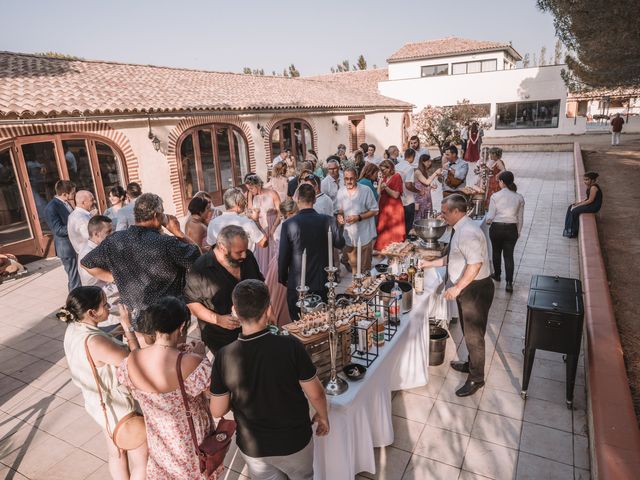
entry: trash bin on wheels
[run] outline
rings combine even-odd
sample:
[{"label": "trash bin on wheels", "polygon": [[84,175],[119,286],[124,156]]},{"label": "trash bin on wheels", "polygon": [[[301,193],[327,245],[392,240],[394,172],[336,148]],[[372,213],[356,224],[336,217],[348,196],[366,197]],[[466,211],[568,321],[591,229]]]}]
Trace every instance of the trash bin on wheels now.
[{"label": "trash bin on wheels", "polygon": [[584,310],[582,295],[581,281],[574,279],[537,275],[532,278],[527,307],[527,315],[522,389],[521,393],[522,399],[526,398],[536,350],[539,349],[566,354],[566,400],[568,408],[572,408],[576,373],[582,338]]}]

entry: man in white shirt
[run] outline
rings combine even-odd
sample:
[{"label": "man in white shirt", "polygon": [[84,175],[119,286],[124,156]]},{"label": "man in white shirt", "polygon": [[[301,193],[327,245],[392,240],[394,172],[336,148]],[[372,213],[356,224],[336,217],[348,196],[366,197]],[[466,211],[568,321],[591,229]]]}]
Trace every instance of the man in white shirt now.
[{"label": "man in white shirt", "polygon": [[286,150],[282,150],[273,160],[272,165],[272,169],[278,163],[283,162],[285,161],[288,155],[288,151]]},{"label": "man in white shirt", "polygon": [[368,144],[368,147],[365,158],[365,162],[375,163],[373,164],[379,165],[383,158],[375,156],[376,146],[373,144]]},{"label": "man in white shirt", "polygon": [[412,228],[415,216],[415,197],[414,193],[418,192],[414,185],[414,175],[415,153],[413,149],[410,148],[404,151],[404,158],[397,163],[395,170],[402,176],[404,184],[403,186],[402,199],[404,209],[405,231],[408,234]]},{"label": "man in white shirt", "polygon": [[473,222],[466,214],[467,200],[461,195],[453,194],[442,200],[442,214],[445,220],[453,229],[446,257],[435,260],[421,260],[420,267],[425,268],[447,266],[445,291],[444,296],[446,300],[456,300],[460,319],[469,356],[468,362],[456,361],[451,362],[451,366],[454,370],[468,374],[465,384],[455,392],[457,396],[462,397],[471,395],[484,386],[485,346],[485,335],[489,311],[493,298],[495,288],[491,278],[486,237],[478,225]]},{"label": "man in white shirt", "polygon": [[307,183],[312,185],[316,193],[316,200],[313,207],[316,212],[326,215],[333,216],[335,211],[334,204],[331,198],[320,190],[320,179],[316,175],[312,174],[308,174],[306,177],[302,178],[301,184]]},{"label": "man in white shirt", "polygon": [[359,241],[361,246],[361,273],[365,274],[371,270],[373,247],[373,242],[376,235],[375,216],[379,213],[378,205],[370,188],[357,184],[357,171],[353,168],[346,168],[344,174],[345,187],[339,190],[336,201],[336,207],[339,213],[337,220],[339,224],[345,225],[344,230],[345,246],[343,252],[343,263],[348,262],[354,274],[357,270],[357,246]]},{"label": "man in white shirt", "polygon": [[[107,300],[113,309],[106,321],[100,323],[98,327],[108,327],[104,330],[110,331],[115,325],[119,325],[119,321],[118,317],[113,310],[117,310],[115,303],[119,296],[118,290],[115,283],[108,283],[93,276],[85,269],[81,268],[79,273],[82,286],[96,286],[101,288],[105,293]],[[78,257],[79,262],[90,252],[96,248],[101,242],[113,232],[113,226],[112,221],[109,217],[102,215],[95,215],[89,221],[87,227],[89,237],[87,242],[79,252]]]},{"label": "man in white shirt", "polygon": [[95,199],[91,192],[84,190],[78,190],[75,196],[76,207],[70,214],[68,220],[67,227],[69,239],[76,253],[80,252],[89,239],[89,235],[87,227],[92,215],[91,211],[95,208]]},{"label": "man in white shirt", "polygon": [[[466,179],[469,167],[468,163],[464,160],[458,157],[458,150],[456,146],[451,145],[445,149],[446,166],[443,163],[443,176],[439,178],[443,185],[443,196],[445,197],[452,194],[457,193],[466,186]],[[451,176],[449,176],[449,172],[453,172]]]},{"label": "man in white shirt", "polygon": [[429,154],[428,149],[420,146],[420,141],[419,136],[415,135],[410,138],[409,146],[415,153],[415,160],[414,165],[413,163],[414,168],[418,168],[419,162],[420,157],[425,154]]},{"label": "man in white shirt", "polygon": [[339,189],[344,186],[343,175],[340,169],[339,161],[336,156],[332,156],[327,159],[327,169],[328,175],[321,181],[321,192],[324,193],[330,197],[332,201],[335,201]]},{"label": "man in white shirt", "polygon": [[505,170],[499,174],[498,179],[501,190],[491,195],[488,212],[485,218],[485,222],[490,225],[489,234],[492,246],[492,251],[494,271],[493,279],[499,283],[501,274],[501,258],[504,253],[506,277],[506,292],[513,292],[514,254],[515,245],[522,229],[524,208],[525,202],[524,197],[517,192],[513,173]]},{"label": "man in white shirt", "polygon": [[241,227],[247,234],[249,238],[249,243],[248,247],[253,253],[256,245],[263,247],[267,245],[267,238],[254,221],[243,214],[246,208],[246,199],[240,189],[236,188],[231,188],[224,193],[223,200],[226,210],[219,216],[211,220],[207,229],[207,234],[206,243],[211,246],[215,245],[219,234],[222,229],[229,225],[236,225]]}]

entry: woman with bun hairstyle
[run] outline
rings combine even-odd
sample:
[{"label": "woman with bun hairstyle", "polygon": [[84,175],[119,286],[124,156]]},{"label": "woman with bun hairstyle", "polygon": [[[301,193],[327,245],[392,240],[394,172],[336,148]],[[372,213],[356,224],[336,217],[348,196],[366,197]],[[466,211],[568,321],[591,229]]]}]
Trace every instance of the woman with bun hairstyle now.
[{"label": "woman with bun hairstyle", "polygon": [[185,345],[186,335],[192,318],[185,302],[175,297],[166,296],[145,310],[139,322],[140,328],[154,337],[154,344],[134,352],[122,361],[118,369],[118,381],[130,389],[135,399],[139,402],[145,416],[149,451],[147,480],[187,480],[202,479],[198,458],[191,435],[184,402],[179,384],[177,365],[178,355],[184,351],[180,365],[180,373],[183,379],[198,443],[209,433],[211,422],[206,394],[210,386],[211,365],[204,353],[204,344],[200,342]]},{"label": "woman with bun hairstyle", "polygon": [[513,173],[505,170],[498,175],[500,190],[491,196],[488,213],[485,218],[486,223],[490,225],[489,233],[492,246],[492,251],[494,272],[493,279],[499,283],[501,276],[501,260],[504,255],[506,278],[506,292],[513,292],[514,257],[513,257],[515,246],[523,226],[523,218],[525,201],[522,195],[518,193]]},{"label": "woman with bun hairstyle", "polygon": [[[129,393],[119,387],[116,375],[116,368],[131,352],[140,348],[132,328],[129,311],[124,305],[119,304],[120,322],[125,332],[129,347],[98,328],[98,324],[108,319],[110,306],[102,289],[96,286],[84,286],[73,289],[68,295],[65,306],[56,314],[58,318],[68,324],[64,338],[64,350],[73,382],[82,390],[86,412],[104,429],[107,441],[109,471],[114,480],[137,479],[144,479],[146,475],[147,453],[147,443],[133,450],[120,451],[109,436],[120,419],[137,410],[136,402]],[[99,393],[85,345],[93,361],[101,386]],[[101,406],[100,394],[105,402],[109,427],[105,423],[105,416]]]},{"label": "woman with bun hairstyle", "polygon": [[570,205],[567,211],[565,219],[565,226],[563,236],[573,238],[577,236],[579,229],[579,216],[583,213],[597,213],[600,209],[602,205],[603,195],[600,187],[597,183],[598,173],[589,171],[585,173],[583,179],[584,183],[587,187],[585,200]]}]

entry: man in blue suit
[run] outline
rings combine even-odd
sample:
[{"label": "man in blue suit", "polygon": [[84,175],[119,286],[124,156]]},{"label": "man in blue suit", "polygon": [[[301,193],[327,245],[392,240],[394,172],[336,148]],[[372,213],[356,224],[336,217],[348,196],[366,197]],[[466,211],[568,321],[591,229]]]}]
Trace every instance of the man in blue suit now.
[{"label": "man in blue suit", "polygon": [[74,210],[69,201],[74,197],[76,188],[75,184],[68,180],[58,180],[55,185],[56,196],[47,205],[45,209],[45,220],[53,234],[55,250],[56,255],[60,258],[68,277],[68,287],[69,291],[81,285],[78,269],[77,255],[68,237],[67,225],[69,214]]},{"label": "man in blue suit", "polygon": [[327,281],[327,275],[324,268],[328,266],[328,231],[331,230],[334,247],[340,249],[345,246],[342,230],[338,225],[334,217],[317,213],[313,207],[316,195],[313,185],[303,184],[298,191],[298,199],[299,213],[285,221],[282,225],[278,264],[278,270],[279,282],[287,287],[287,304],[292,319],[298,319],[300,309],[295,305],[299,298],[296,288],[300,283],[302,254],[305,249],[307,254],[306,271],[306,284],[309,288],[309,294],[319,294],[325,302],[327,298],[327,290],[325,285]]}]

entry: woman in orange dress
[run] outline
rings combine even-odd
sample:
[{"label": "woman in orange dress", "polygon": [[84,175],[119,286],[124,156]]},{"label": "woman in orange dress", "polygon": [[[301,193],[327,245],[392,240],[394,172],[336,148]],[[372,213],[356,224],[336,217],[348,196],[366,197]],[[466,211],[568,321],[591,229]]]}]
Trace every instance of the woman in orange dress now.
[{"label": "woman in orange dress", "polygon": [[[499,183],[498,177],[501,172],[506,170],[506,166],[502,160],[502,149],[497,147],[492,147],[489,151],[489,159],[486,164],[487,172],[487,184],[486,207],[488,209],[491,196],[501,190]],[[482,183],[482,178],[480,177],[478,182]]]},{"label": "woman in orange dress", "polygon": [[403,190],[403,181],[401,175],[395,172],[395,166],[391,160],[383,160],[379,166],[381,173],[378,181],[379,203],[379,211],[377,227],[378,236],[375,243],[374,250],[381,251],[388,245],[395,242],[401,242],[405,240],[406,234],[404,220],[404,210],[401,197]]}]

